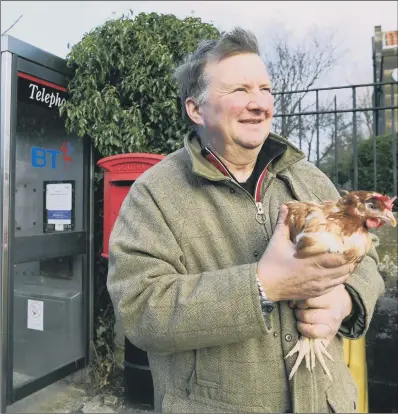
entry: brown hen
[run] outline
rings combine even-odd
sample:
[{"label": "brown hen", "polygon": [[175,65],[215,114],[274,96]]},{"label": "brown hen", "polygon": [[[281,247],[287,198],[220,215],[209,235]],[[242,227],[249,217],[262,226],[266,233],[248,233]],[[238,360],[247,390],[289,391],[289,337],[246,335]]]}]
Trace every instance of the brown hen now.
[{"label": "brown hen", "polygon": [[[286,203],[288,208],[288,215],[286,221],[289,226],[291,239],[297,250],[296,256],[303,258],[328,252],[344,254],[348,262],[358,263],[364,258],[371,246],[372,240],[369,228],[379,228],[387,222],[396,227],[396,221],[392,212],[393,204],[396,197],[391,198],[375,192],[361,191],[348,192],[337,201],[324,202],[320,204],[294,201]],[[317,357],[327,376],[332,380],[330,372],[326,365],[323,354],[333,361],[333,357],[325,350],[331,338],[319,339],[311,339],[300,335],[298,342],[285,358],[289,357],[298,352],[298,356],[288,379],[291,379],[305,357],[306,367],[311,372],[315,366],[315,357]]]}]

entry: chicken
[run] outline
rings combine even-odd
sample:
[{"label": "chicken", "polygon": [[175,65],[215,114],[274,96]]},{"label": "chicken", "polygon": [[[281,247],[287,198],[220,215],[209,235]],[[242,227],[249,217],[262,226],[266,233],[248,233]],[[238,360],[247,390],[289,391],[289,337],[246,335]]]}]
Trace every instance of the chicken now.
[{"label": "chicken", "polygon": [[[368,229],[382,227],[386,222],[395,227],[397,223],[392,212],[393,204],[396,197],[391,198],[375,192],[361,191],[352,191],[345,194],[337,202],[331,201],[318,204],[314,203],[293,201],[287,203],[288,213],[286,220],[290,230],[291,239],[295,246],[297,252],[296,257],[303,258],[328,252],[342,254],[346,257],[348,262],[357,264],[362,261],[371,246],[371,235]],[[330,372],[326,365],[323,355],[333,361],[332,356],[325,350],[331,338],[319,339],[311,339],[301,336],[295,346],[284,358],[288,358],[298,352],[298,356],[289,377],[291,379],[305,357],[306,367],[311,372],[315,366],[316,356],[327,376],[332,380]]]}]

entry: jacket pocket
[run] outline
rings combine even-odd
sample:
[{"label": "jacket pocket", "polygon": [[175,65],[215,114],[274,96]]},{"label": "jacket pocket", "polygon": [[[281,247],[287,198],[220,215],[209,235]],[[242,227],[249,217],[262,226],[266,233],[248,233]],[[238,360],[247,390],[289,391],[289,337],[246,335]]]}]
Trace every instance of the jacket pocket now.
[{"label": "jacket pocket", "polygon": [[189,398],[185,398],[175,393],[166,392],[162,402],[162,413],[246,413],[250,412],[265,413],[272,412],[267,409],[260,407],[236,406],[207,399],[202,397],[192,396]]},{"label": "jacket pocket", "polygon": [[222,409],[214,407],[210,407],[209,405],[194,400],[182,398],[182,397],[168,393],[166,393],[163,399],[162,406],[162,413],[218,413],[229,412]]},{"label": "jacket pocket", "polygon": [[357,413],[358,395],[358,391],[356,386],[353,382],[345,386],[340,383],[336,383],[326,390],[326,396],[329,412],[334,413]]},{"label": "jacket pocket", "polygon": [[195,361],[196,381],[198,385],[209,387],[218,388],[220,385],[221,370],[222,360],[222,354],[223,350],[222,347],[212,347],[210,348],[205,348],[197,349],[195,353]]}]

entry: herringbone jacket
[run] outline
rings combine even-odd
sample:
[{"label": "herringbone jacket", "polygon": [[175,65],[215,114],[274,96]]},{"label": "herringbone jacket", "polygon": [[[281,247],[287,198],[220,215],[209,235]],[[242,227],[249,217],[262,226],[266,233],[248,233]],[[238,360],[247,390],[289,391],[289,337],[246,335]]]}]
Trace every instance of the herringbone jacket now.
[{"label": "herringbone jacket", "polygon": [[[357,388],[343,359],[342,332],[334,338],[328,348],[335,361],[327,363],[334,379],[331,383],[318,363],[315,373],[309,373],[303,364],[290,382],[287,377],[297,357],[283,359],[299,338],[294,313],[285,302],[280,302],[274,312],[267,319],[262,315],[256,283],[256,262],[265,250],[276,225],[280,204],[293,198],[308,201],[333,200],[340,196],[334,186],[322,172],[305,160],[304,154],[283,138],[271,134],[269,138],[285,145],[287,149],[281,157],[270,165],[259,192],[265,214],[265,223],[256,220],[257,209],[254,198],[202,156],[199,140],[193,135],[186,137],[185,146],[145,172],[133,185],[123,204],[111,235],[109,269],[107,286],[116,310],[123,320],[126,335],[133,344],[147,351],[154,383],[156,411],[179,413],[198,412],[355,412]],[[377,299],[384,291],[383,281],[377,270],[376,238],[374,247],[347,282],[347,287],[362,311],[360,316],[346,335],[353,338],[364,335],[369,325]]]}]

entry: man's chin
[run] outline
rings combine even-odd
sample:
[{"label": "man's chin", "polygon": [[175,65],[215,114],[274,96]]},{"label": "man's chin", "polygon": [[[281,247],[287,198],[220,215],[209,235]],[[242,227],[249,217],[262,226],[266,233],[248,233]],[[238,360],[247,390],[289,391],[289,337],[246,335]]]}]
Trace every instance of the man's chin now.
[{"label": "man's chin", "polygon": [[268,136],[268,134],[264,136],[260,138],[261,137],[254,139],[239,139],[238,142],[241,147],[246,149],[251,150],[257,149],[263,145]]}]

